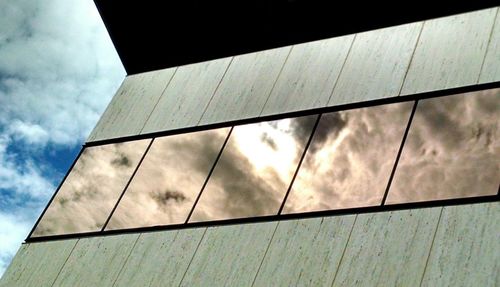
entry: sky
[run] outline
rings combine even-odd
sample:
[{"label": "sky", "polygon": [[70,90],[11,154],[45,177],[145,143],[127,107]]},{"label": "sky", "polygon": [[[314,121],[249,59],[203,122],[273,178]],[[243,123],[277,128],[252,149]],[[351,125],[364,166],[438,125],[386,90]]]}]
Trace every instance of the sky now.
[{"label": "sky", "polygon": [[124,77],[125,71],[92,0],[44,0],[40,1],[22,0],[0,0],[0,277],[29,232],[67,170],[77,155],[82,145]]}]

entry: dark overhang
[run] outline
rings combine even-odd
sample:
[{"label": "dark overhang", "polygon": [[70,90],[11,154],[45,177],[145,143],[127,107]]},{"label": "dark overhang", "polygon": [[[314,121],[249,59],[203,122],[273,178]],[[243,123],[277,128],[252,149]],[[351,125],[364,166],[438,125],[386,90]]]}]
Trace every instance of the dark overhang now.
[{"label": "dark overhang", "polygon": [[396,4],[378,1],[364,3],[353,1],[283,0],[234,0],[230,1],[184,0],[117,0],[94,0],[106,26],[127,73],[131,74],[214,59],[229,56],[337,36],[460,13],[491,7],[498,5],[498,1],[485,0],[463,1],[400,1]]}]

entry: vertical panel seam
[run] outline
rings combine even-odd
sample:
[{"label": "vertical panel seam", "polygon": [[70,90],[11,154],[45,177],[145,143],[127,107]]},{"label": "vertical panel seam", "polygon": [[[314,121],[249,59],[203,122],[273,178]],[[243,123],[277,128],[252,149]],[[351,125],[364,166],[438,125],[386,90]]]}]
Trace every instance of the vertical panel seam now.
[{"label": "vertical panel seam", "polygon": [[135,176],[141,165],[152,145],[154,141],[154,138],[152,138],[145,151],[138,163],[137,166],[134,171],[131,175],[125,186],[118,199],[106,220],[100,232],[103,232],[106,228],[113,215],[122,199],[128,189],[128,188]]},{"label": "vertical panel seam", "polygon": [[421,35],[422,35],[424,27],[426,23],[426,21],[422,21],[421,24],[420,30],[415,43],[414,48],[410,57],[410,59],[406,70],[402,81],[397,95],[400,96],[402,92],[409,72],[414,58],[419,45]]},{"label": "vertical panel seam", "polygon": [[485,52],[481,65],[476,83],[477,84],[479,84],[483,70],[486,59],[488,55],[489,50],[491,41],[492,41],[493,36],[493,32],[495,28],[496,24],[496,22],[499,12],[500,8],[497,8],[497,10],[493,19],[492,27],[491,28],[489,37]]},{"label": "vertical panel seam", "polygon": [[76,247],[80,240],[81,239],[77,239],[68,256],[65,260],[58,272],[53,281],[51,285],[50,285],[51,287],[54,286],[54,285],[61,273],[67,262],[71,256]]},{"label": "vertical panel seam", "polygon": [[179,287],[181,286],[184,279],[193,261],[200,246],[203,241],[208,230],[208,228],[205,228],[205,230],[195,250],[196,251],[194,251],[189,263],[188,264],[180,281],[179,282]]},{"label": "vertical panel seam", "polygon": [[143,234],[144,233],[140,233],[137,237],[131,249],[120,269],[117,275],[113,281],[112,286],[115,286],[117,281],[121,274],[126,264],[127,264],[130,257],[136,245],[140,238]]},{"label": "vertical panel seam", "polygon": [[267,104],[274,90],[277,83],[281,76],[285,66],[290,56],[295,45],[292,45],[284,61],[282,66],[279,71],[275,81],[274,82],[263,105],[259,114],[257,115],[261,116],[264,111]]},{"label": "vertical panel seam", "polygon": [[281,215],[287,200],[290,193],[295,180],[304,159],[308,150],[320,121],[323,114],[319,114],[311,131],[311,133],[305,146],[294,173],[291,179],[282,202],[279,208],[277,215]]},{"label": "vertical panel seam", "polygon": [[187,216],[185,221],[184,224],[188,224],[189,221],[202,195],[202,194],[206,187],[218,163],[227,144],[234,128],[234,127],[235,126],[231,127],[226,137],[225,141],[224,141],[218,154],[214,161],[214,162],[211,168],[208,173],[206,178],[203,184],[200,189],[200,191],[197,196],[190,211]]},{"label": "vertical panel seam", "polygon": [[220,87],[220,86],[225,78],[226,75],[232,64],[235,57],[233,57],[235,56],[231,57],[230,61],[225,70],[214,91],[211,96],[202,113],[199,119],[196,124],[196,126],[199,126],[203,118],[214,98]]},{"label": "vertical panel seam", "polygon": [[110,108],[114,98],[116,97],[121,90],[121,89],[125,84],[125,82],[129,76],[127,74],[122,81],[121,85],[119,87],[104,110],[101,115],[96,124],[94,128],[91,132],[86,140],[86,142],[90,142],[94,141],[97,137],[98,134],[100,133],[99,130],[96,130],[100,125],[103,120],[103,117]]},{"label": "vertical panel seam", "polygon": [[179,67],[176,67],[172,75],[165,86],[153,107],[150,111],[146,119],[143,124],[142,128],[140,129],[139,134],[142,134],[142,132],[150,118],[157,106],[165,92],[169,86],[175,75],[176,74]]},{"label": "vertical panel seam", "polygon": [[349,47],[348,51],[340,69],[338,76],[337,76],[334,84],[330,93],[330,95],[327,101],[326,102],[325,107],[328,106],[331,99],[338,84],[340,78],[344,70],[344,68],[346,64],[351,53],[351,51],[354,45],[354,43],[358,35],[357,33],[355,34],[354,35],[352,41]]},{"label": "vertical panel seam", "polygon": [[349,241],[350,243],[352,233],[355,227],[359,214],[356,214],[355,218],[350,231],[344,248],[340,259],[338,264],[337,264],[334,276],[332,281],[331,286],[334,286],[334,283],[336,279],[342,263],[345,254],[348,247]]},{"label": "vertical panel seam", "polygon": [[251,285],[249,286],[254,286],[255,282],[257,278],[261,268],[266,257],[270,247],[272,243],[277,229],[279,225],[280,221],[277,221],[277,223],[274,230],[272,235],[267,246],[264,254],[258,268],[256,272],[253,280]]},{"label": "vertical panel seam", "polygon": [[426,273],[430,257],[432,253],[432,248],[433,250],[435,240],[439,227],[441,223],[441,220],[444,209],[444,207],[441,207],[441,209],[437,222],[436,226],[431,243],[431,245],[429,249],[429,251],[424,267],[422,274],[422,275],[419,286],[422,286],[424,278],[425,278],[425,273]]},{"label": "vertical panel seam", "polygon": [[386,202],[390,188],[392,184],[398,164],[408,136],[414,116],[415,115],[419,100],[418,99],[414,101],[414,103],[408,121],[405,131],[402,138],[400,146],[396,155],[396,156],[393,167],[389,176],[388,182],[381,202],[381,206],[384,206]]}]

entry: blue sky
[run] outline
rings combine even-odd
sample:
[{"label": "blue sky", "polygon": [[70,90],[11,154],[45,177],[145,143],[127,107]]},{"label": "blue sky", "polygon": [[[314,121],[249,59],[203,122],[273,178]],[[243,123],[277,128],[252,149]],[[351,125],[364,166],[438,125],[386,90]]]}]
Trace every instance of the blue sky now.
[{"label": "blue sky", "polygon": [[6,0],[0,2],[0,275],[3,273],[45,206],[107,104],[125,76],[125,72],[92,0],[43,0],[39,1],[23,0]]}]

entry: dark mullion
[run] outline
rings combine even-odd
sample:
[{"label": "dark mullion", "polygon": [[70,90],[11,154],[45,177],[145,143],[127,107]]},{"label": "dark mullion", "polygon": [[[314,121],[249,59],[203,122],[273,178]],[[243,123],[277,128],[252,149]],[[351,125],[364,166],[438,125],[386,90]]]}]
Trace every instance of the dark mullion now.
[{"label": "dark mullion", "polygon": [[130,178],[124,188],[112,210],[110,214],[104,224],[100,232],[103,232],[107,226],[109,222],[120,202],[128,188],[128,187],[135,176],[136,173],[140,167],[149,150],[153,143],[155,139],[154,137],[150,142],[143,155],[142,156]]},{"label": "dark mullion", "polygon": [[296,111],[236,120],[211,124],[207,124],[156,132],[95,141],[85,143],[83,147],[93,146],[97,146],[114,143],[158,137],[167,136],[185,133],[202,131],[219,128],[226,128],[240,125],[270,121],[296,117],[315,115],[322,113],[326,113],[378,106],[388,104],[406,102],[423,99],[427,99],[455,95],[489,89],[500,88],[500,81],[490,83],[480,84],[442,90],[421,93],[417,94],[391,97],[360,102],[344,104],[335,106],[316,108],[306,110]]},{"label": "dark mullion", "polygon": [[232,126],[225,140],[217,157],[216,158],[214,163],[208,174],[206,179],[203,184],[199,193],[193,204],[193,206],[190,211],[188,215],[184,224],[188,224],[189,220],[190,219],[199,200],[216,166],[221,156],[230,137],[234,128]]},{"label": "dark mullion", "polygon": [[48,203],[45,207],[41,214],[38,218],[35,224],[28,235],[26,239],[26,240],[29,239],[48,209],[51,204],[69,175],[73,169],[76,163],[82,154],[86,147],[82,147],[82,148],[70,167],[66,173],[63,179],[50,199]]},{"label": "dark mullion", "polygon": [[405,131],[394,163],[388,182],[383,198],[381,202],[381,206],[385,206],[385,205],[387,198],[397,167],[400,158],[410,129],[411,128],[411,124],[417,108],[419,99],[418,101],[418,98],[414,103],[410,116],[408,120],[407,126]]},{"label": "dark mullion", "polygon": [[284,198],[280,207],[277,214],[279,215],[281,214],[292,187],[296,177],[298,173],[304,158],[311,143],[316,130],[322,115],[323,114],[319,114],[313,127],[309,138],[307,142],[305,147],[293,176]]},{"label": "dark mullion", "polygon": [[74,238],[81,238],[122,234],[138,233],[195,228],[203,228],[208,227],[267,222],[313,218],[332,216],[340,216],[354,214],[376,213],[401,210],[418,209],[446,206],[453,206],[477,204],[492,202],[500,202],[500,195],[488,195],[486,196],[468,197],[416,202],[401,203],[381,206],[358,207],[352,208],[298,213],[240,218],[197,222],[155,226],[133,228],[80,233],[53,235],[36,237],[26,239],[27,243],[58,240]]}]

